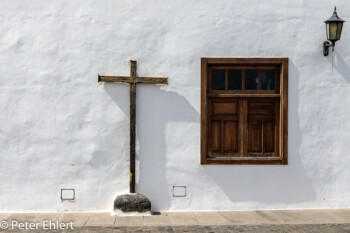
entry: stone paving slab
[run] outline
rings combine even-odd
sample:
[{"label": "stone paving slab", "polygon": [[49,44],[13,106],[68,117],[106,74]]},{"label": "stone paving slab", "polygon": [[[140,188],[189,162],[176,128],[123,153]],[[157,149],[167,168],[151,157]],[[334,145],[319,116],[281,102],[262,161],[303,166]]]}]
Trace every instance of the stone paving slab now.
[{"label": "stone paving slab", "polygon": [[[336,213],[335,211],[323,210],[295,210],[294,212],[298,215],[304,219],[308,221],[306,222],[301,222],[304,223],[309,223],[307,222],[318,224],[337,223],[346,223],[346,222],[346,221],[335,214]],[[350,219],[347,221],[348,223]]]},{"label": "stone paving slab", "polygon": [[0,213],[0,220],[6,220],[13,214],[10,213]]},{"label": "stone paving slab", "polygon": [[40,215],[39,213],[33,221],[34,222],[39,223],[39,226],[42,226],[43,222],[46,220],[47,222],[51,220],[52,221],[57,221],[61,222],[62,220],[62,218],[63,214],[61,213],[41,213]]},{"label": "stone paving slab", "polygon": [[76,227],[83,227],[87,222],[89,218],[90,214],[88,213],[64,213],[61,219],[62,222],[68,222],[72,221]]},{"label": "stone paving slab", "polygon": [[198,225],[198,221],[193,213],[189,212],[171,212],[167,213],[164,213],[168,216],[171,225]]},{"label": "stone paving slab", "polygon": [[157,215],[153,216],[147,216],[143,217],[142,222],[144,226],[170,226],[170,221],[168,217],[169,216],[161,215]]},{"label": "stone paving slab", "polygon": [[276,211],[264,211],[265,214],[269,215],[278,222],[282,223],[283,224],[291,224],[289,223],[298,224],[308,224],[312,223],[311,218],[310,219],[307,215],[305,216],[300,215],[298,212],[292,211],[278,210]]},{"label": "stone paving slab", "polygon": [[226,225],[231,223],[228,219],[224,217],[220,214],[217,212],[195,212],[194,215],[200,225]]},{"label": "stone paving slab", "polygon": [[83,226],[112,226],[115,224],[116,218],[115,216],[111,216],[111,214],[109,213],[91,213],[90,215],[89,213],[88,219],[85,225]]},{"label": "stone paving slab", "polygon": [[226,211],[224,212],[219,212],[220,214],[231,221],[231,223],[236,224],[272,224],[276,222],[275,220],[270,217],[266,217],[266,214],[262,214],[256,211],[236,211],[232,212],[230,211]]},{"label": "stone paving slab", "polygon": [[128,216],[125,216],[121,217],[116,217],[116,219],[115,224],[119,226],[143,226],[143,221],[144,217],[140,216],[132,216],[134,217]]},{"label": "stone paving slab", "polygon": [[333,216],[337,216],[340,219],[342,223],[348,223],[350,220],[350,209],[339,209],[337,210],[329,210],[329,214],[330,212]]}]

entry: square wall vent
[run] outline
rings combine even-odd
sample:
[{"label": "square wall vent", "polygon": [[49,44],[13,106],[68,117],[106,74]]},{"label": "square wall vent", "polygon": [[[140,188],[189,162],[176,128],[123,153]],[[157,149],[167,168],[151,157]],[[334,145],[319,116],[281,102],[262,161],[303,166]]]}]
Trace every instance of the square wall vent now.
[{"label": "square wall vent", "polygon": [[75,189],[61,189],[61,198],[62,202],[64,200],[75,200]]},{"label": "square wall vent", "polygon": [[173,186],[173,197],[186,197],[186,186]]}]

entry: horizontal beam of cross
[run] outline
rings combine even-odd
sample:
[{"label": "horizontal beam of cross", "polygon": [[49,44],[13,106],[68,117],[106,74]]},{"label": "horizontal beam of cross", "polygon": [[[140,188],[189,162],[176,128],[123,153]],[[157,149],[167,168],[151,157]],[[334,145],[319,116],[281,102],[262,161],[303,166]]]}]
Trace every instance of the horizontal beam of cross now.
[{"label": "horizontal beam of cross", "polygon": [[137,83],[156,84],[168,84],[168,78],[154,77],[136,77],[135,79],[131,79],[130,76],[115,76],[99,75],[98,78],[98,82],[111,82],[130,83]]}]

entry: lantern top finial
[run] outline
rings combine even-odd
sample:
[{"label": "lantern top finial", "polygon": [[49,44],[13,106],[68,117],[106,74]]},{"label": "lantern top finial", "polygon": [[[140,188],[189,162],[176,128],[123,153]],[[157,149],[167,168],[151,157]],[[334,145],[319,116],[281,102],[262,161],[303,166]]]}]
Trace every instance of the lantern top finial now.
[{"label": "lantern top finial", "polygon": [[337,14],[336,10],[336,6],[335,5],[333,14],[327,21],[326,19],[325,23],[330,22],[346,22],[340,18]]}]

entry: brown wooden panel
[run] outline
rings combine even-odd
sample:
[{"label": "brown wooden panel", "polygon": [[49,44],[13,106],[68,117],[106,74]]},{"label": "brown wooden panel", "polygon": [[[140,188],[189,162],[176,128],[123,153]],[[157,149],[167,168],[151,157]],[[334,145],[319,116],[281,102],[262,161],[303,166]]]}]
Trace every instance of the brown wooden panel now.
[{"label": "brown wooden panel", "polygon": [[221,122],[219,121],[212,121],[211,124],[211,133],[209,136],[211,143],[211,151],[214,152],[219,152],[221,148]]},{"label": "brown wooden panel", "polygon": [[278,100],[275,105],[276,106],[275,119],[275,152],[275,156],[280,156],[281,152],[280,151],[280,143],[281,137],[280,132],[281,134],[280,125],[280,101]]},{"label": "brown wooden panel", "polygon": [[262,153],[262,122],[248,122],[248,153],[252,152],[261,153]]},{"label": "brown wooden panel", "polygon": [[264,132],[264,153],[270,153],[275,152],[275,122],[270,121],[266,121],[265,123]]},{"label": "brown wooden panel", "polygon": [[275,116],[271,116],[257,115],[249,115],[248,117],[248,121],[273,121],[275,118]]},{"label": "brown wooden panel", "polygon": [[238,122],[237,122],[231,121],[233,122],[226,122],[224,123],[225,133],[225,152],[238,152]]},{"label": "brown wooden panel", "polygon": [[248,101],[246,98],[242,100],[242,111],[240,121],[241,126],[242,124],[242,134],[239,135],[242,137],[243,137],[243,142],[241,145],[243,153],[241,153],[241,156],[246,156],[248,153],[248,120],[248,110],[247,112],[248,105]]},{"label": "brown wooden panel", "polygon": [[212,105],[212,110],[214,115],[221,115],[234,114],[234,115],[238,113],[238,102],[214,102]]},{"label": "brown wooden panel", "polygon": [[220,121],[237,121],[239,120],[239,116],[237,115],[219,115],[215,116],[211,116],[211,120]]},{"label": "brown wooden panel", "polygon": [[248,115],[262,115],[273,116],[275,112],[275,102],[259,102],[249,101],[248,106]]}]

